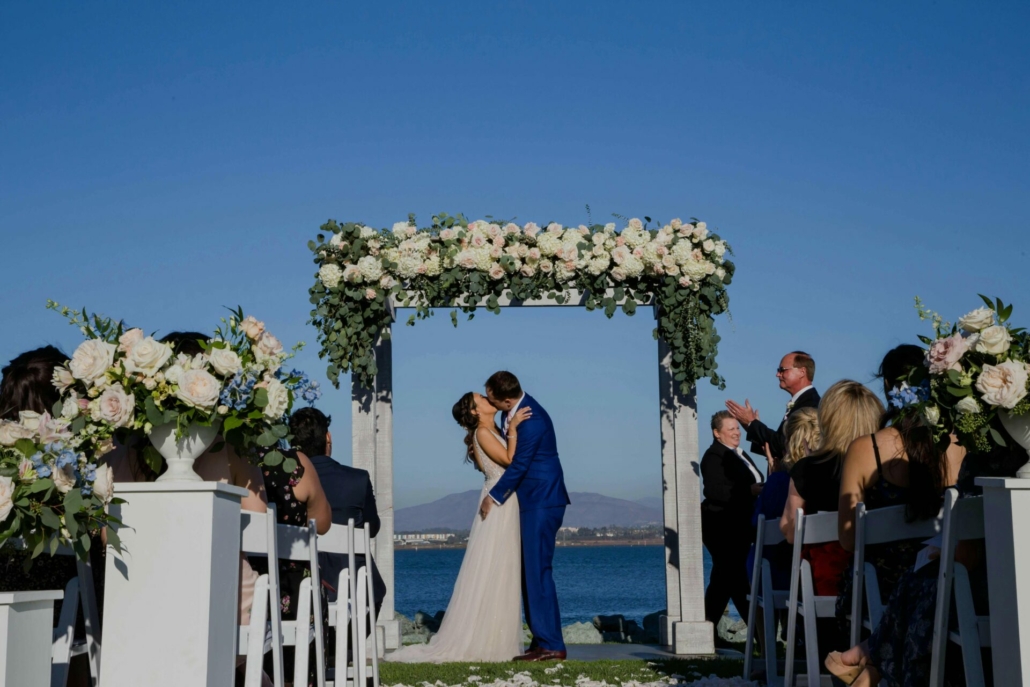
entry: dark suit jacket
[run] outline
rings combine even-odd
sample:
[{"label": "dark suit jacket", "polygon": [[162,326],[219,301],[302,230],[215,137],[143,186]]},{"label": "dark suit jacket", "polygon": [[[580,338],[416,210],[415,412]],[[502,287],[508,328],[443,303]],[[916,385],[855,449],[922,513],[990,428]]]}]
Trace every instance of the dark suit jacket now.
[{"label": "dark suit jacket", "polygon": [[[774,459],[782,459],[786,453],[786,438],[785,433],[786,417],[779,425],[775,432],[761,421],[757,420],[751,422],[746,431],[746,439],[751,442],[751,452],[757,455],[764,455],[764,444],[768,442]],[[809,407],[818,408],[820,401],[820,396],[814,387],[805,392],[798,398],[787,417],[800,409]]]},{"label": "dark suit jacket", "polygon": [[703,509],[711,514],[717,514],[731,520],[740,520],[742,525],[749,525],[754,508],[755,498],[751,492],[751,486],[759,482],[738,455],[732,450],[717,441],[711,445],[702,458],[701,465],[704,498]]},{"label": "dark suit jacket", "polygon": [[532,410],[532,416],[519,425],[517,431],[517,447],[511,463],[490,492],[490,496],[499,503],[503,503],[515,492],[518,496],[520,511],[526,511],[551,507],[564,507],[570,503],[563,477],[563,472],[558,453],[556,435],[551,419],[545,409],[530,396],[526,394],[519,408],[527,407]]},{"label": "dark suit jacket", "polygon": [[[346,526],[349,519],[354,519],[356,528],[362,528],[367,521],[370,527],[370,533],[373,538],[378,534],[381,525],[370,477],[367,471],[343,465],[327,456],[310,456],[332,511],[332,523]],[[319,553],[319,563],[322,579],[333,589],[329,591],[330,602],[337,599],[336,589],[340,572],[347,567],[347,555],[341,554]],[[380,606],[386,593],[386,586],[373,560],[372,565],[373,583],[376,606]],[[360,567],[365,565],[365,556],[356,556],[356,564]]]}]

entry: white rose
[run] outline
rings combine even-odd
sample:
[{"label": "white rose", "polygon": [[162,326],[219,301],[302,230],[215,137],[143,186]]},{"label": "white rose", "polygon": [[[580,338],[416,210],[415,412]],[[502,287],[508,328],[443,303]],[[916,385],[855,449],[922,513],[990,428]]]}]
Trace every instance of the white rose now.
[{"label": "white rose", "polygon": [[994,312],[987,308],[981,307],[965,315],[958,320],[958,326],[965,331],[973,333],[990,326],[994,324]]},{"label": "white rose", "polygon": [[93,407],[92,418],[107,423],[116,428],[125,427],[132,423],[135,403],[134,395],[126,393],[120,384],[114,384],[105,389]]},{"label": "white rose", "polygon": [[630,219],[628,224],[629,228],[636,230],[642,229],[643,225],[640,219],[636,218]]},{"label": "white rose", "polygon": [[208,351],[208,359],[215,372],[224,377],[230,377],[234,375],[242,369],[242,363],[237,353],[228,347],[223,348],[213,347]]},{"label": "white rose", "polygon": [[119,342],[118,351],[125,354],[129,353],[136,344],[144,339],[144,334],[142,330],[138,328],[133,328],[123,333],[119,338]]},{"label": "white rose", "polygon": [[1003,326],[996,326],[985,327],[980,333],[975,345],[975,350],[979,352],[999,356],[1009,350],[1012,338],[1007,328]]},{"label": "white rose", "polygon": [[715,244],[713,240],[708,239],[703,242],[702,246],[704,251],[709,253],[713,252],[715,248]]},{"label": "white rose", "polygon": [[14,485],[13,481],[10,477],[0,476],[0,523],[4,522],[13,508]]},{"label": "white rose", "polygon": [[924,410],[923,416],[926,422],[932,427],[937,425],[940,419],[940,411],[937,406],[927,406]]},{"label": "white rose", "polygon": [[980,405],[973,396],[966,396],[957,403],[955,407],[960,413],[967,414],[975,414],[981,411]]},{"label": "white rose", "polygon": [[52,382],[55,388],[62,392],[68,389],[76,381],[67,368],[59,366],[54,369],[52,377]]},{"label": "white rose", "polygon": [[74,353],[69,364],[70,373],[77,379],[90,383],[94,382],[104,376],[113,364],[116,347],[112,344],[96,339],[91,339],[81,343]]},{"label": "white rose", "polygon": [[326,288],[336,288],[340,282],[343,276],[343,271],[339,266],[333,263],[329,263],[322,266],[319,271],[319,279]]},{"label": "white rose", "polygon": [[174,384],[178,384],[181,377],[185,370],[181,364],[177,363],[174,364],[164,371],[164,376],[167,382]]},{"label": "white rose", "polygon": [[264,323],[251,316],[248,316],[240,323],[240,327],[248,338],[251,340],[257,340],[264,331]]},{"label": "white rose", "polygon": [[266,331],[257,342],[253,349],[256,359],[260,362],[265,362],[283,353],[283,348],[281,342],[273,335]]},{"label": "white rose", "polygon": [[113,471],[110,465],[99,465],[96,470],[96,478],[92,486],[93,492],[105,505],[109,503],[113,497],[114,487]]},{"label": "white rose", "polygon": [[204,409],[211,409],[216,405],[221,389],[217,379],[204,370],[190,370],[182,373],[179,378],[176,396],[189,406]]},{"label": "white rose", "polygon": [[67,396],[62,399],[61,418],[70,421],[75,419],[80,414],[79,397],[77,393],[73,391]]},{"label": "white rose", "polygon": [[172,355],[172,349],[167,345],[157,341],[151,337],[147,337],[136,343],[129,352],[124,361],[126,373],[139,373],[149,377],[153,376],[162,368]]},{"label": "white rose", "polygon": [[34,432],[38,430],[40,424],[41,416],[39,413],[32,411],[19,411],[19,423],[23,426]]},{"label": "white rose", "polygon": [[502,279],[505,273],[502,267],[498,264],[494,263],[488,272],[489,277],[494,280]]},{"label": "white rose", "polygon": [[72,490],[75,486],[75,465],[68,465],[60,469],[54,468],[51,474],[52,479],[57,490],[62,494],[66,494]]},{"label": "white rose", "polygon": [[286,387],[278,380],[273,379],[268,382],[266,389],[268,396],[268,402],[263,411],[264,415],[273,420],[281,418],[289,409],[289,393]]},{"label": "white rose", "polygon": [[0,423],[0,445],[9,447],[14,445],[20,439],[30,439],[34,436],[34,431],[16,422],[2,420]]},{"label": "white rose", "polygon": [[1014,408],[1027,394],[1028,368],[1022,363],[1011,361],[1007,361],[997,365],[984,365],[983,369],[975,384],[976,388],[982,395],[984,402],[990,405],[1008,409]]}]

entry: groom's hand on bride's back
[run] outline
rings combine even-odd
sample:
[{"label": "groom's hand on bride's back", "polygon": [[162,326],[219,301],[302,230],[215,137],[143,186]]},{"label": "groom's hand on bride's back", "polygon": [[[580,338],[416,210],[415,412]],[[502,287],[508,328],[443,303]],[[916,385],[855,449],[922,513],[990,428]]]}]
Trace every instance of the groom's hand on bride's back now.
[{"label": "groom's hand on bride's back", "polygon": [[480,507],[479,512],[482,519],[485,519],[493,505],[493,500],[488,494],[483,500]]}]

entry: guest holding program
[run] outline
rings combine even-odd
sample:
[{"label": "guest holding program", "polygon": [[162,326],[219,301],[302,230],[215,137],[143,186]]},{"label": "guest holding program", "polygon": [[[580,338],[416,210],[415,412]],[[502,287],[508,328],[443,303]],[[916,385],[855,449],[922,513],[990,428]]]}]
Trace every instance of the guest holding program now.
[{"label": "guest holding program", "polygon": [[725,403],[730,414],[746,428],[746,437],[751,443],[751,451],[762,454],[767,443],[772,457],[776,461],[782,460],[787,452],[785,430],[787,421],[791,414],[803,408],[819,408],[820,396],[814,387],[815,365],[814,359],[807,353],[800,351],[793,351],[782,358],[776,371],[779,387],[791,395],[791,400],[787,403],[786,410],[779,424],[778,428],[774,431],[760,420],[759,415],[746,398],[743,407],[731,399]]},{"label": "guest holding program", "polygon": [[740,426],[728,411],[719,411],[712,418],[711,424],[714,441],[701,460],[701,470],[705,497],[701,507],[702,539],[712,558],[710,581],[705,596],[705,618],[716,626],[731,598],[741,617],[748,617],[747,596],[751,588],[746,574],[746,559],[755,534],[751,519],[756,498],[762,489],[764,478],[748,454],[740,448]]}]

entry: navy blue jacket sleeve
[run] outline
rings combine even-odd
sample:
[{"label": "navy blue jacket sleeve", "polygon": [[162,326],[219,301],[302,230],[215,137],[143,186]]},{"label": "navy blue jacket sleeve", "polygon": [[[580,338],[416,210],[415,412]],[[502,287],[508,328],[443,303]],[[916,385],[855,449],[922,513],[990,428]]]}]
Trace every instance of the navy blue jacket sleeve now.
[{"label": "navy blue jacket sleeve", "polygon": [[381,522],[378,514],[374,491],[370,478],[366,478],[365,493],[363,512],[365,522],[369,524],[371,537],[376,537],[381,527]]},{"label": "navy blue jacket sleeve", "polygon": [[521,423],[517,429],[517,441],[516,452],[504,474],[490,492],[490,496],[498,502],[503,504],[520,485],[535,457],[544,434],[546,428],[543,420],[534,416]]}]

